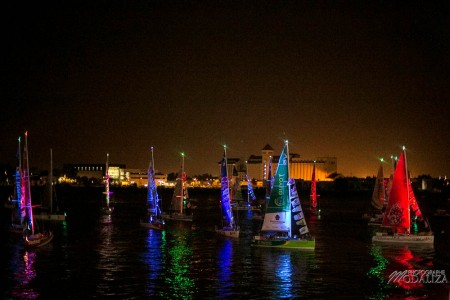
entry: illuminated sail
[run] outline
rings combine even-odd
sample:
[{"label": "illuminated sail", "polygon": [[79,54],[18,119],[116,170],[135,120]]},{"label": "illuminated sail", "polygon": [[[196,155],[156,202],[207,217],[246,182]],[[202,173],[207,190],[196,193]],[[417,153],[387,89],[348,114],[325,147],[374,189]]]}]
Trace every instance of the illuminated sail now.
[{"label": "illuminated sail", "polygon": [[296,187],[295,180],[291,179],[289,180],[290,198],[290,202],[292,209],[292,217],[293,221],[292,228],[292,233],[294,234],[298,233],[301,238],[305,237],[305,236],[309,235],[309,230],[305,218],[298,193]]},{"label": "illuminated sail", "polygon": [[234,223],[230,200],[230,194],[228,174],[227,167],[227,162],[226,153],[224,150],[223,160],[222,158],[221,167],[221,202],[222,214],[224,225],[225,226],[232,226]]},{"label": "illuminated sail", "polygon": [[310,196],[311,204],[312,208],[317,208],[317,192],[316,188],[317,182],[315,174],[316,166],[316,164],[314,163],[312,175],[311,186],[311,192]]},{"label": "illuminated sail", "polygon": [[403,151],[398,161],[395,169],[387,207],[382,222],[382,226],[391,227],[401,232],[404,231],[409,231],[410,225],[409,195],[409,189],[410,189],[407,176],[406,162],[405,151]]},{"label": "illuminated sail", "polygon": [[252,198],[250,199],[254,201],[256,200],[256,196],[255,196],[251,181],[250,180],[247,174],[246,177],[248,188],[248,194],[249,198]]},{"label": "illuminated sail", "polygon": [[384,180],[383,167],[384,166],[380,165],[377,176],[373,192],[372,197],[371,203],[374,208],[380,210],[383,208],[385,200],[385,189]]},{"label": "illuminated sail", "polygon": [[273,231],[290,232],[291,224],[291,214],[289,196],[288,178],[289,174],[288,165],[288,161],[287,142],[280,156],[277,168],[276,173],[273,179],[273,185],[267,207],[261,231]]},{"label": "illuminated sail", "polygon": [[156,217],[160,214],[159,205],[159,197],[157,192],[157,188],[155,178],[155,174],[153,158],[153,146],[152,149],[152,158],[149,164],[148,170],[147,197],[148,210],[151,218],[152,216]]},{"label": "illuminated sail", "polygon": [[28,150],[27,138],[28,132],[25,132],[25,141],[23,157],[23,175],[22,195],[24,204],[26,224],[27,228],[31,234],[34,234],[35,227],[34,226],[34,222],[32,204],[31,194],[30,177],[29,169]]}]

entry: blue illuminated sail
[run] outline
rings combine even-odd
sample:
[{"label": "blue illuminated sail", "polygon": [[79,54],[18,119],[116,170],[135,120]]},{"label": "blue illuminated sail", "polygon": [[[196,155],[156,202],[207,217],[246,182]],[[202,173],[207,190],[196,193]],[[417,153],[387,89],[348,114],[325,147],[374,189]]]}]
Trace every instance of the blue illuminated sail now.
[{"label": "blue illuminated sail", "polygon": [[230,201],[230,194],[227,167],[227,161],[225,152],[224,150],[224,155],[221,164],[221,195],[222,213],[224,224],[224,226],[229,226],[233,225],[233,218],[231,206]]},{"label": "blue illuminated sail", "polygon": [[157,188],[155,180],[155,174],[153,164],[153,160],[152,160],[149,165],[148,172],[148,181],[147,188],[148,186],[147,197],[147,201],[149,214],[152,216],[156,216],[160,213],[158,203],[159,203],[159,199],[157,191]]},{"label": "blue illuminated sail", "polygon": [[250,180],[247,174],[246,176],[248,188],[248,192],[249,198],[250,198],[254,201],[256,200],[256,196],[255,196],[251,181]]}]

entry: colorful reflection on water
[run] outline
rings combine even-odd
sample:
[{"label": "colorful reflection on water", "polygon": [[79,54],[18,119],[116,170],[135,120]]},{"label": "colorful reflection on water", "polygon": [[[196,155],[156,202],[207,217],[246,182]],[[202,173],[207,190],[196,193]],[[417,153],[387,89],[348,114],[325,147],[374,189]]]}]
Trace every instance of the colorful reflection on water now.
[{"label": "colorful reflection on water", "polygon": [[[144,262],[148,268],[148,275],[147,286],[148,296],[153,297],[158,297],[166,299],[191,299],[195,288],[194,282],[190,277],[190,259],[192,256],[192,252],[191,248],[187,246],[187,241],[188,235],[183,231],[173,227],[174,230],[169,234],[165,231],[161,231],[149,229],[147,239],[147,250],[143,256]],[[167,288],[158,287],[158,284]]]},{"label": "colorful reflection on water", "polygon": [[223,239],[223,244],[218,253],[217,261],[218,267],[218,272],[217,276],[218,282],[218,290],[219,298],[224,299],[222,298],[229,297],[230,289],[232,286],[232,282],[231,277],[233,273],[232,269],[233,256],[232,258],[233,253],[232,242],[230,239]]},{"label": "colorful reflection on water", "polygon": [[159,280],[163,277],[164,268],[163,261],[163,254],[167,248],[166,241],[166,231],[161,231],[149,229],[146,240],[147,244],[146,250],[143,254],[143,260],[148,269],[147,288],[147,292],[148,296],[153,297],[158,295],[154,292],[158,290],[158,284]]},{"label": "colorful reflection on water", "polygon": [[386,297],[399,296],[407,296],[411,299],[416,299],[424,297],[428,299],[428,292],[425,285],[434,283],[426,283],[417,276],[417,271],[421,272],[428,270],[434,270],[433,262],[431,258],[433,254],[433,248],[417,248],[405,246],[383,246],[372,244],[370,254],[373,260],[374,264],[367,274],[369,278],[373,279],[376,283],[376,287],[373,291],[373,295],[369,299],[382,299]]},{"label": "colorful reflection on water", "polygon": [[161,291],[160,296],[165,298],[190,299],[192,298],[192,294],[195,287],[194,281],[190,277],[190,259],[192,255],[192,249],[186,245],[186,241],[187,237],[186,233],[174,232],[174,234],[171,247],[167,250],[167,255],[165,258],[167,276],[165,278],[166,283],[170,289],[171,292]]},{"label": "colorful reflection on water", "polygon": [[39,297],[39,293],[31,287],[31,282],[36,276],[36,272],[34,266],[36,258],[36,252],[30,252],[26,251],[23,255],[22,263],[13,267],[15,267],[14,278],[17,284],[12,291],[13,298],[24,299],[36,299]]}]

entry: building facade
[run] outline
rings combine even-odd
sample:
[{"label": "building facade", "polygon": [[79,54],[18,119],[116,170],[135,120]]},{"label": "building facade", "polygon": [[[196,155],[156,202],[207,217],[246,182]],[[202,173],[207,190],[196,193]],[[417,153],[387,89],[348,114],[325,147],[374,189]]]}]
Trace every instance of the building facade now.
[{"label": "building facade", "polygon": [[[331,181],[333,175],[337,173],[337,157],[318,157],[315,159],[301,159],[299,154],[291,153],[289,155],[289,160],[290,176],[295,179],[309,181],[311,180],[314,163],[316,164],[316,179],[322,181]],[[262,181],[267,180],[269,176],[274,176],[278,163],[279,155],[274,155],[274,149],[268,144],[261,149],[261,155],[251,155],[247,162],[247,170],[249,178],[253,180]]]}]

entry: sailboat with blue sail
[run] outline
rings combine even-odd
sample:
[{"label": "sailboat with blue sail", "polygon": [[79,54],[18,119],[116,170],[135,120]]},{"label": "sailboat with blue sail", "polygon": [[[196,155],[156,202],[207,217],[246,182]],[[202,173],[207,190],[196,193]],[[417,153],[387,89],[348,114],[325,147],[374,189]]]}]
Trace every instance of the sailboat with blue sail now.
[{"label": "sailboat with blue sail", "polygon": [[236,223],[234,219],[231,205],[230,200],[230,189],[229,184],[228,169],[226,151],[226,146],[224,146],[224,152],[223,157],[221,163],[221,196],[220,200],[221,212],[221,221],[220,227],[216,227],[216,232],[221,235],[228,237],[235,238],[239,238],[240,228]]},{"label": "sailboat with blue sail", "polygon": [[18,142],[17,159],[18,161],[15,174],[15,184],[14,193],[11,202],[12,202],[11,213],[11,222],[10,231],[16,233],[22,233],[24,229],[24,225],[25,211],[24,206],[25,206],[22,187],[23,187],[23,182],[24,178],[23,177],[21,153],[21,137],[19,137]]},{"label": "sailboat with blue sail", "polygon": [[272,187],[271,192],[260,233],[252,238],[252,246],[265,247],[314,250],[315,248],[315,240],[310,234],[297,191],[295,181],[289,178],[289,159],[288,142],[287,140],[280,156]]},{"label": "sailboat with blue sail", "polygon": [[155,179],[155,172],[153,152],[153,147],[151,147],[151,160],[149,164],[148,171],[147,196],[147,217],[145,220],[141,220],[140,224],[144,227],[160,230],[165,230],[165,223],[162,217],[162,213],[159,205],[160,199],[157,191],[157,187]]}]

